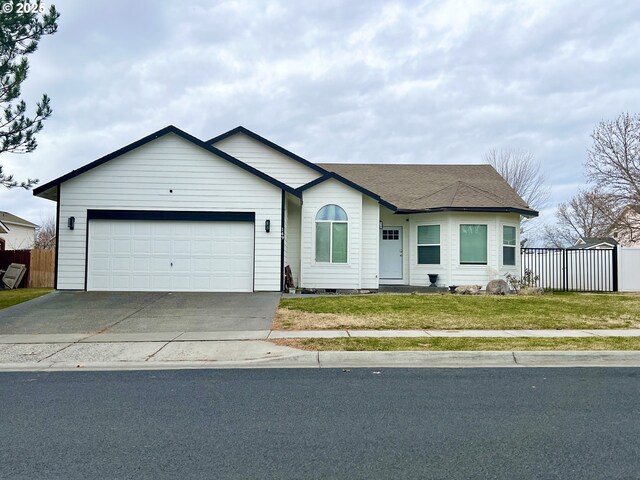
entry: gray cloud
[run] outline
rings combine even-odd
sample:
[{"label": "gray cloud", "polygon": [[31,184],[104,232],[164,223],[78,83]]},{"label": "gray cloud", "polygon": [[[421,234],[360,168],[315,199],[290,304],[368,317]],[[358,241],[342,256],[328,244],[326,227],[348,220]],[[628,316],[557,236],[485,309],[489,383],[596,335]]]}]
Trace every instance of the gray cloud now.
[{"label": "gray cloud", "polygon": [[[1,158],[3,165],[20,176],[38,176],[44,182],[110,152],[170,123],[205,139],[241,124],[314,161],[478,163],[483,153],[491,147],[512,146],[530,149],[542,163],[552,186],[552,204],[568,199],[583,182],[582,170],[591,131],[602,118],[613,118],[623,111],[635,111],[640,100],[640,51],[634,46],[640,34],[640,4],[625,1],[519,2],[450,1],[441,3],[423,2],[284,1],[88,2],[67,0],[55,2],[62,14],[58,34],[45,38],[33,58],[24,96],[32,105],[45,90],[52,98],[54,113],[39,138],[39,148],[29,156]],[[1,207],[36,221],[53,210],[53,204],[16,190],[0,192]]]}]

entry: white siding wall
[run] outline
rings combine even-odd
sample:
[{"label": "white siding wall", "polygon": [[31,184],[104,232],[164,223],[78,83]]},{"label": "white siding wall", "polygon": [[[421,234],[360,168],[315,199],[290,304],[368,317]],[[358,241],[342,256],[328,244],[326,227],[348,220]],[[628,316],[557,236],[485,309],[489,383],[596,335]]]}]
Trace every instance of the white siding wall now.
[{"label": "white siding wall", "polygon": [[[362,207],[362,194],[355,190],[335,180],[328,180],[305,191],[303,195],[302,218],[301,263],[301,286],[308,288],[353,289],[361,288],[360,279]],[[328,204],[337,204],[347,212],[349,224],[348,232],[348,262],[344,264],[316,263],[315,258],[315,217],[320,208]]]},{"label": "white siding wall", "polygon": [[[453,285],[465,285],[476,284],[484,286],[493,279],[504,279],[505,273],[520,274],[519,221],[519,215],[515,214],[467,213],[450,212],[448,213],[415,215],[410,218],[411,228],[411,264],[410,284],[415,285],[428,285],[428,273],[439,273],[438,285],[444,286]],[[487,225],[487,265],[461,265],[459,259],[459,233],[461,224],[476,224]],[[441,265],[417,265],[417,226],[421,224],[434,224],[441,224]],[[502,261],[502,229],[503,225],[516,227],[516,266],[503,266]]]},{"label": "white siding wall", "polygon": [[[415,285],[429,285],[428,274],[438,274],[438,286],[477,284],[484,286],[491,280],[504,277],[507,272],[520,276],[519,216],[514,214],[467,213],[447,212],[429,214],[395,215],[389,210],[381,207],[381,218],[385,226],[403,226],[403,269],[404,279],[400,283]],[[488,245],[487,265],[459,265],[459,236],[460,224],[487,224]],[[422,265],[417,263],[417,226],[433,224],[440,225],[441,259],[440,265]],[[516,226],[516,266],[502,266],[502,225]]]},{"label": "white siding wall", "polygon": [[[280,226],[281,190],[276,187],[171,133],[66,182],[61,185],[58,289],[84,289],[87,209],[171,210],[180,211],[233,211],[256,212],[254,284],[256,291],[277,291],[280,287]],[[70,215],[76,218],[74,231],[66,227]],[[265,233],[264,224],[266,219],[271,219],[271,233]]]},{"label": "white siding wall", "polygon": [[301,224],[301,211],[300,202],[291,198],[287,199],[285,214],[285,265],[290,265],[294,282],[297,287],[300,283],[300,246]]},{"label": "white siding wall", "polygon": [[361,273],[361,288],[366,289],[377,289],[379,286],[379,231],[380,208],[378,203],[365,195],[362,195],[362,242]]},{"label": "white siding wall", "polygon": [[292,187],[296,188],[309,182],[321,176],[318,172],[274,150],[244,134],[239,133],[213,144],[215,147]]},{"label": "white siding wall", "polygon": [[[444,213],[435,213],[433,214],[422,214],[414,215],[410,217],[408,237],[410,246],[405,252],[405,256],[408,257],[410,273],[408,282],[412,285],[430,285],[428,274],[438,274],[437,286],[449,286],[448,279],[450,279],[453,266],[453,253],[451,248],[453,235],[450,214]],[[440,225],[440,265],[430,265],[418,264],[417,229],[419,225]]]},{"label": "white siding wall", "polygon": [[4,239],[6,243],[5,248],[8,250],[25,250],[30,249],[33,247],[35,236],[35,228],[31,227],[23,226],[5,222],[5,224],[10,231],[4,234],[0,234],[0,238]]}]

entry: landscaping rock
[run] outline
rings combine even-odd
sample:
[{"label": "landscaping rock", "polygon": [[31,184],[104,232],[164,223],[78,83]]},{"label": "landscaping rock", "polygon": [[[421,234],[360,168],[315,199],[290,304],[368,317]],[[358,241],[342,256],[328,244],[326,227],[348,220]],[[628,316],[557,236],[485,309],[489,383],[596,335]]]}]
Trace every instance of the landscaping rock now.
[{"label": "landscaping rock", "polygon": [[508,285],[506,281],[501,279],[496,279],[489,282],[486,287],[486,293],[490,295],[504,295],[508,294],[510,290]]},{"label": "landscaping rock", "polygon": [[480,285],[462,285],[464,286],[460,286],[455,289],[455,293],[459,294],[476,295],[480,293],[481,287]]},{"label": "landscaping rock", "polygon": [[523,287],[518,291],[518,295],[530,295],[534,296],[539,295],[543,295],[545,290],[541,287]]}]

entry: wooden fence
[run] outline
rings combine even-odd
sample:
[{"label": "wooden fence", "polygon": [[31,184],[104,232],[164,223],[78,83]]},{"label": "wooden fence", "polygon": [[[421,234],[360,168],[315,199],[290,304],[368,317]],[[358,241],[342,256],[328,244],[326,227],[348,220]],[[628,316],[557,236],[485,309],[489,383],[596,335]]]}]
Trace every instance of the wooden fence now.
[{"label": "wooden fence", "polygon": [[53,288],[54,282],[55,258],[55,249],[44,250],[35,249],[33,250],[10,250],[0,251],[0,269],[4,270],[12,263],[18,263],[26,265],[27,270],[18,288],[31,287],[36,287]]}]

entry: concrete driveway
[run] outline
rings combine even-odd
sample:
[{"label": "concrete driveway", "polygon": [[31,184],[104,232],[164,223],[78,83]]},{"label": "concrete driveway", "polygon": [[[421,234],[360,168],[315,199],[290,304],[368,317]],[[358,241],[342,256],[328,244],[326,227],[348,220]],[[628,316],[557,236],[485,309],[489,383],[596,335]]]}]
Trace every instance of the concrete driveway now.
[{"label": "concrete driveway", "polygon": [[0,311],[0,334],[134,333],[175,332],[256,331],[270,329],[280,296],[278,293],[168,293],[146,292],[62,292],[58,291]]}]

